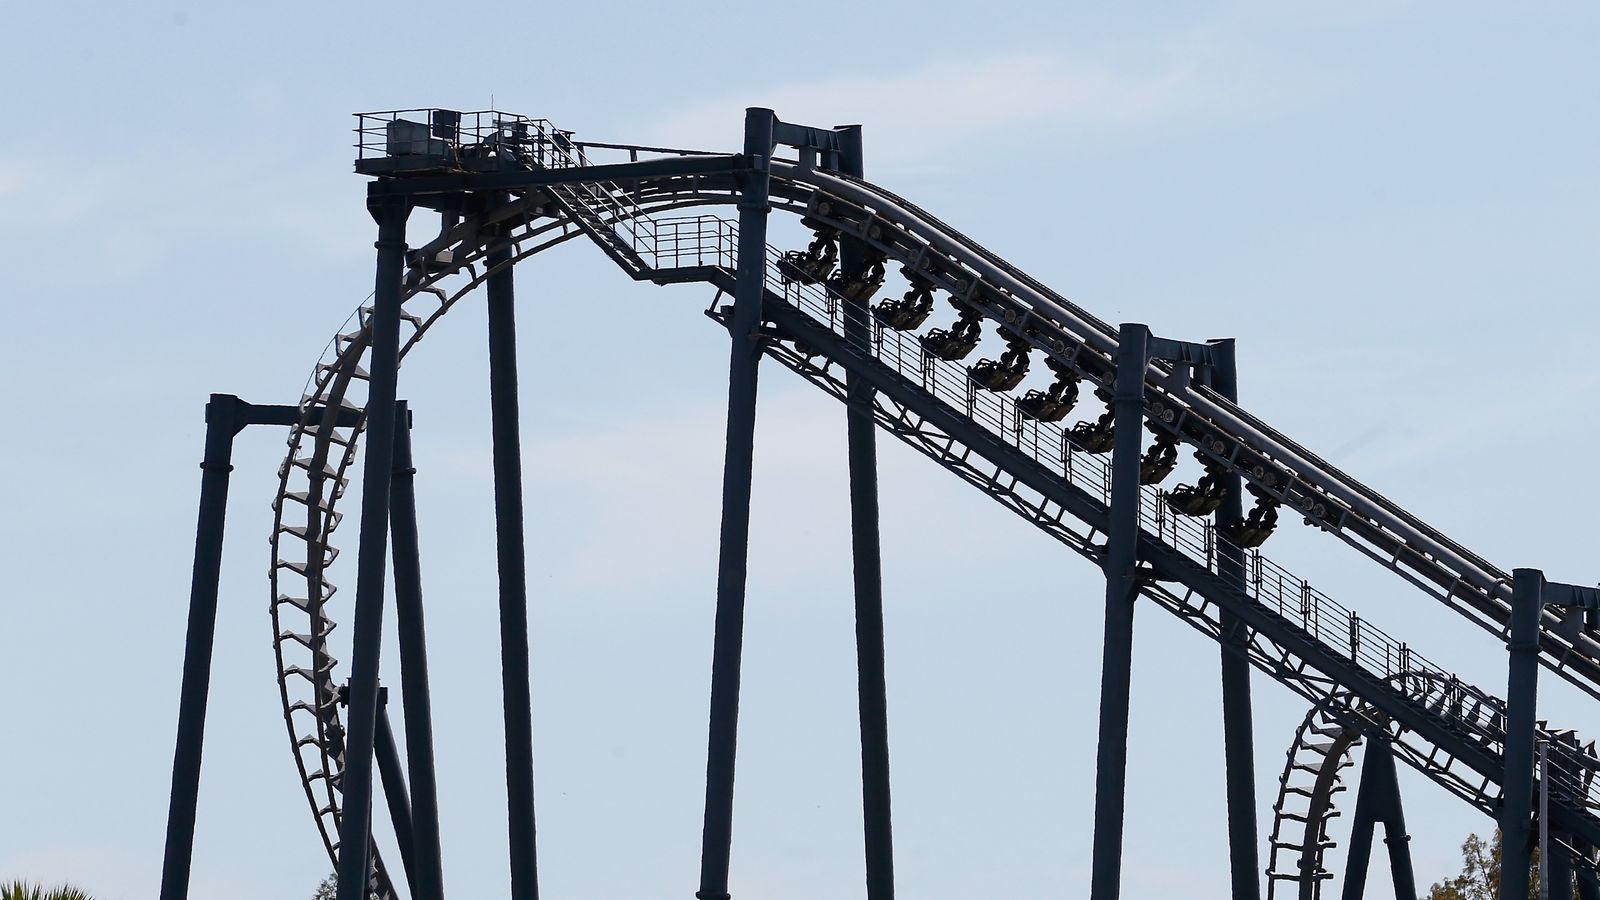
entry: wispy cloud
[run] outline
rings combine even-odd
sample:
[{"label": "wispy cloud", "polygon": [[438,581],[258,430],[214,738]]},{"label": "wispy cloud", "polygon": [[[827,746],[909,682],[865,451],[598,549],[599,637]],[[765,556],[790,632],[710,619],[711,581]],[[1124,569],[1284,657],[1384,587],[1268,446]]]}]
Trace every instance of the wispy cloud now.
[{"label": "wispy cloud", "polygon": [[1218,39],[1193,37],[1092,57],[1032,52],[995,54],[973,58],[950,54],[897,72],[857,74],[758,87],[687,105],[644,127],[655,141],[686,146],[738,146],[741,110],[748,105],[774,108],[784,120],[824,126],[847,122],[867,122],[875,157],[941,164],[974,138],[1014,129],[1036,135],[1064,131],[1124,132],[1154,129],[1265,108],[1283,89],[1278,83],[1251,77]]}]

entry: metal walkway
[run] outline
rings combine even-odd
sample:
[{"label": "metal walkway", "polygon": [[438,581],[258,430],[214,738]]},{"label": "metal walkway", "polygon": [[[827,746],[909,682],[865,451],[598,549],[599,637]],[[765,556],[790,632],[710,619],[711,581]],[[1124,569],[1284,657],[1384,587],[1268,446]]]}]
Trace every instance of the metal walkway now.
[{"label": "metal walkway", "polygon": [[[363,115],[358,170],[374,176],[371,204],[402,202],[442,212],[439,236],[407,252],[398,352],[403,358],[457,300],[544,249],[577,237],[592,242],[635,281],[703,282],[717,289],[707,317],[842,403],[869,397],[871,421],[1095,564],[1105,565],[1113,524],[1112,417],[1085,399],[1117,397],[1118,331],[913,204],[842,170],[838,148],[813,131],[778,123],[794,155],[719,154],[579,142],[544,121],[487,112],[429,131],[440,110]],[[1321,862],[1350,750],[1364,739],[1382,739],[1400,760],[1486,814],[1500,815],[1507,750],[1507,704],[1463,681],[1261,553],[1281,506],[1504,641],[1511,640],[1513,578],[1243,410],[1198,377],[1199,364],[1155,360],[1144,368],[1142,419],[1154,438],[1142,461],[1136,514],[1138,592],[1313,704],[1291,751],[1269,841],[1268,891],[1290,882],[1301,897],[1315,897],[1329,876]],[[305,790],[331,856],[338,857],[346,738],[334,661],[326,649],[334,587],[323,575],[337,554],[338,507],[367,419],[375,305],[364,307],[329,345],[304,392],[276,502],[272,611],[285,719]],[[1578,865],[1589,865],[1600,838],[1600,786],[1592,747],[1540,727],[1553,758],[1549,814]],[[740,243],[740,224],[706,208],[730,206],[747,215],[781,212],[798,216],[815,238],[804,251],[768,247],[761,261],[760,319],[745,339],[736,301],[751,242]],[[1600,644],[1593,612],[1543,610],[1537,656],[1545,668],[1600,700]],[[1222,479],[1237,477],[1256,501],[1249,520],[1222,528],[1211,517]],[[1182,447],[1207,473],[1195,484],[1164,489]],[[1006,354],[967,364],[985,330],[1004,341]],[[753,173],[767,181],[763,209],[740,205]],[[423,129],[396,153],[396,123]],[[375,859],[377,885],[390,894],[391,874]],[[886,290],[887,271],[898,268],[907,288]],[[337,415],[362,412],[360,426],[338,426]],[[937,311],[939,296],[956,311],[950,325]]]}]

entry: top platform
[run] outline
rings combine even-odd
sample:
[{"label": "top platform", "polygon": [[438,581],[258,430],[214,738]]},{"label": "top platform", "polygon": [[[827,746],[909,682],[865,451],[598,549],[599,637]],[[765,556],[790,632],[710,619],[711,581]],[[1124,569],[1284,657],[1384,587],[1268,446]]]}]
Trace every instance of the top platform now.
[{"label": "top platform", "polygon": [[355,171],[363,175],[394,176],[421,174],[495,172],[531,168],[556,168],[570,165],[572,147],[571,132],[555,129],[549,121],[492,110],[464,112],[434,107],[376,112],[358,113]]}]

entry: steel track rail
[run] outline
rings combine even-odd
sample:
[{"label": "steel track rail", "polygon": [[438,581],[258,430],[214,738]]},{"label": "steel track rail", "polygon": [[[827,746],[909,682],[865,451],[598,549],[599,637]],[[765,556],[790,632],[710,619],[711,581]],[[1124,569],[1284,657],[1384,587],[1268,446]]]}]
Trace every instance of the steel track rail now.
[{"label": "steel track rail", "polygon": [[[343,516],[336,507],[346,487],[366,418],[356,428],[337,428],[327,420],[306,418],[289,430],[287,456],[280,467],[271,538],[270,609],[279,694],[296,768],[330,859],[336,860],[344,735],[334,672],[338,661],[328,651],[328,638],[337,625],[326,608],[337,589],[324,572],[340,553],[332,538]],[[494,242],[482,240],[485,225],[513,223],[511,266],[584,233],[566,220],[540,217],[553,198],[536,197],[518,201],[519,211],[462,222],[419,250],[428,257],[450,247],[458,251],[448,268],[417,276],[407,287],[403,314],[411,332],[402,336],[402,360],[454,304],[485,282],[492,270],[484,264]],[[302,410],[363,408],[369,335],[364,304],[326,347],[303,392]],[[648,190],[640,214],[659,214],[730,201],[719,191],[686,179],[669,191]],[[377,882],[392,894],[392,882],[379,859]]]},{"label": "steel track rail", "polygon": [[[1509,591],[1505,574],[1215,394],[1190,386],[1169,387],[1171,373],[1157,366],[1149,372],[1152,420],[1307,514],[1308,518],[1504,637]],[[341,517],[336,508],[357,450],[361,429],[336,429],[327,422],[306,421],[291,431],[274,516],[271,612],[285,720],[304,788],[331,857],[336,855],[342,737],[327,639],[335,624],[325,608],[335,589],[323,574],[338,552],[331,539]],[[885,190],[790,161],[772,161],[774,208],[835,225],[951,291],[1011,332],[1070,365],[1095,384],[1108,385],[1116,338],[1109,327],[963,235]],[[669,211],[735,202],[732,176],[690,175],[619,185],[568,185],[527,192],[505,209],[465,221],[422,248],[419,257],[432,264],[445,251],[449,260],[415,269],[405,302],[411,333],[404,336],[402,354],[408,353],[435,322],[490,274],[483,268],[493,224],[509,233],[513,264],[582,233],[606,247],[604,231]],[[355,325],[333,339],[308,383],[303,406],[361,408],[367,335],[364,312],[357,311]],[[998,471],[985,475],[955,467],[957,473],[1092,559],[1098,552],[1093,530],[1075,531],[1061,506],[1025,497],[1015,478]],[[1600,644],[1555,617],[1547,619],[1542,663],[1598,697]],[[1255,664],[1312,701],[1323,702],[1338,686],[1293,653],[1256,634],[1246,650]],[[1437,766],[1438,748],[1413,747],[1397,739],[1396,755],[1483,809],[1489,784]],[[1220,634],[1214,604],[1190,590],[1180,594],[1156,582],[1146,593],[1205,633]],[[925,452],[954,453],[948,437],[908,424],[907,409],[892,417],[880,405],[879,424]],[[612,258],[637,280],[678,281],[689,276],[670,276],[612,252]],[[294,631],[294,617],[303,617],[305,631]],[[805,377],[807,364],[787,362]]]},{"label": "steel track rail", "polygon": [[[1505,641],[1509,638],[1510,576],[1209,389],[1189,384],[1174,384],[1169,367],[1153,363],[1146,378],[1151,421],[1306,517],[1307,522],[1331,533]],[[935,283],[997,323],[1004,332],[1065,363],[1096,386],[1107,387],[1114,376],[1115,332],[1107,325],[952,228],[881,188],[843,176],[773,161],[774,179],[786,178],[818,188],[807,216],[864,242]],[[1596,699],[1600,699],[1600,641],[1584,629],[1581,618],[1544,612],[1540,662]]]}]

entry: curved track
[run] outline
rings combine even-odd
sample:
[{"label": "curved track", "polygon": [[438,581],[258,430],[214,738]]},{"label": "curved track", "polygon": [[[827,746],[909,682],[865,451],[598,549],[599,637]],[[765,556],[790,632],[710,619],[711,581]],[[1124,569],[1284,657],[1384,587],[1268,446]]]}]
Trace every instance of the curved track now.
[{"label": "curved track", "polygon": [[[1227,541],[1208,522],[1173,513],[1159,487],[1149,487],[1140,510],[1140,556],[1153,570],[1143,594],[1213,638],[1221,636],[1220,609],[1226,607],[1252,629],[1245,651],[1252,663],[1358,733],[1387,735],[1399,758],[1482,810],[1497,804],[1503,724],[1498,700],[1443,671],[1258,553],[1248,549],[1249,584],[1242,591],[1218,577],[1218,548]],[[768,267],[768,356],[842,400],[845,370],[869,380],[878,391],[877,423],[1089,559],[1100,555],[1110,489],[1107,466],[1059,425],[1028,415],[1013,397],[975,388],[969,368],[928,354],[923,337],[875,321],[870,346],[845,336],[838,286],[787,281],[774,253]],[[362,433],[312,418],[312,409],[362,408],[368,335],[364,308],[328,346],[302,397],[307,418],[291,430],[275,508],[271,571],[274,635],[285,720],[304,788],[330,854],[336,856],[343,744],[333,660],[327,651],[334,588],[324,574],[337,555],[338,506]],[[405,299],[404,357],[455,303],[486,280],[488,252],[510,245],[512,265],[573,237],[586,236],[638,281],[705,281],[726,292],[732,289],[734,224],[716,216],[683,214],[689,209],[737,202],[735,172],[665,177],[622,184],[591,181],[523,191],[481,217],[468,217],[416,251]],[[1508,576],[1215,393],[1156,364],[1147,372],[1148,420],[1154,429],[1188,445],[1206,465],[1240,474],[1266,502],[1285,505],[1503,639],[1510,613]],[[1009,344],[1047,356],[1053,369],[1106,390],[1114,373],[1115,331],[953,228],[884,189],[817,168],[804,153],[798,160],[771,160],[773,208],[865,246],[869,253],[947,296],[960,312],[986,319]],[[1547,668],[1600,698],[1600,644],[1584,629],[1547,613],[1540,657]],[[1556,812],[1568,831],[1600,844],[1600,804],[1586,775]],[[551,168],[590,166],[584,146],[562,141],[542,160]],[[1588,774],[1597,765],[1586,752],[1568,767]],[[383,894],[392,893],[380,862],[376,876]]]},{"label": "curved track", "polygon": [[1361,730],[1346,726],[1320,704],[1311,709],[1295,733],[1280,780],[1279,794],[1273,806],[1274,820],[1269,836],[1268,899],[1293,896],[1297,900],[1320,900],[1322,884],[1335,876],[1323,865],[1326,851],[1336,845],[1328,830],[1333,819],[1341,814],[1336,799],[1348,790],[1343,773],[1354,765],[1353,751],[1361,742]]}]

